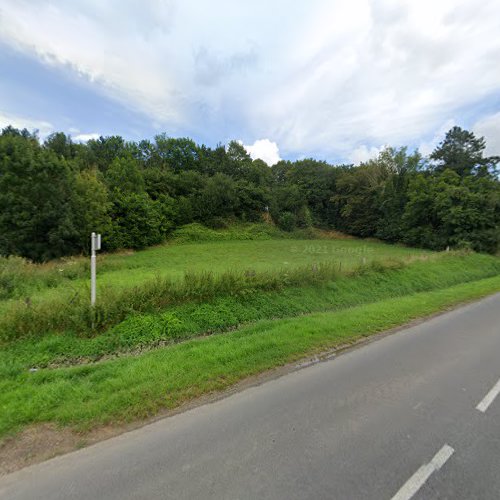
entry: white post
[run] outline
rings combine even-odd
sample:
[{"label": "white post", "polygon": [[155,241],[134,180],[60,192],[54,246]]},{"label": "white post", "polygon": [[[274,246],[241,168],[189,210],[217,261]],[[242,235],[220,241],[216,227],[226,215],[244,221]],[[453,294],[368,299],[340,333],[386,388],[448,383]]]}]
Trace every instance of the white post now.
[{"label": "white post", "polygon": [[96,233],[92,231],[91,238],[91,306],[94,306],[96,301]]}]

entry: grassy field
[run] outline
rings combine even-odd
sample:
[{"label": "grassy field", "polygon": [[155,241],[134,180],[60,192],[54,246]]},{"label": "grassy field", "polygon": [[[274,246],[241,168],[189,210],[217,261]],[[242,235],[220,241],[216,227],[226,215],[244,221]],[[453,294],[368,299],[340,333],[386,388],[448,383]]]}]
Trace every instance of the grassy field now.
[{"label": "grassy field", "polygon": [[196,300],[172,305],[161,312],[131,315],[123,321],[101,333],[88,336],[77,335],[70,331],[14,339],[0,350],[0,376],[9,376],[22,373],[32,367],[42,368],[93,362],[111,356],[134,354],[161,346],[168,346],[198,336],[203,336],[230,331],[241,326],[263,320],[284,318],[324,311],[333,311],[390,298],[447,287],[500,274],[500,261],[489,256],[448,254],[432,260],[418,260],[409,264],[393,263],[384,267],[368,265],[349,275],[340,274],[322,281],[270,290],[242,290],[240,294],[230,293],[202,301]]},{"label": "grassy field", "polygon": [[5,437],[32,424],[50,422],[82,429],[143,418],[211,391],[222,389],[238,380],[326,348],[330,348],[440,310],[454,304],[500,290],[500,258],[468,253],[437,253],[353,239],[303,240],[299,239],[227,240],[223,234],[219,241],[175,242],[143,251],[100,256],[100,302],[95,310],[89,310],[87,294],[87,258],[36,266],[17,260],[4,261],[3,283],[8,283],[12,299],[4,299],[0,320],[0,435]]},{"label": "grassy field", "polygon": [[[275,240],[235,241],[217,241],[194,243],[181,243],[175,242],[137,252],[126,252],[98,255],[98,284],[101,289],[111,288],[119,290],[132,287],[158,277],[176,279],[181,279],[187,271],[195,273],[210,271],[216,274],[233,270],[251,270],[256,272],[280,269],[284,270],[302,266],[334,261],[341,264],[345,269],[351,269],[361,263],[377,259],[406,258],[432,253],[423,250],[359,240],[306,240],[279,239]],[[62,295],[88,292],[89,283],[89,264],[87,258],[77,258],[53,263],[39,265],[15,266],[12,271],[5,270],[20,279],[11,286],[11,296],[0,300],[0,308],[7,308],[12,298],[24,300],[28,297],[34,303]]]},{"label": "grassy field", "polygon": [[95,328],[101,331],[123,320],[128,314],[161,310],[174,301],[191,300],[197,294],[204,294],[202,299],[207,299],[207,287],[214,289],[213,281],[219,279],[219,287],[226,286],[225,294],[231,286],[237,291],[243,287],[263,289],[285,283],[289,277],[300,284],[312,270],[329,267],[329,273],[345,273],[372,262],[406,261],[425,256],[438,255],[426,251],[368,241],[348,239],[296,240],[292,239],[216,241],[192,243],[174,242],[142,251],[102,255],[98,259],[98,304],[95,311],[89,311],[89,278],[88,259],[79,258],[39,265],[25,263],[16,259],[3,259],[4,268],[0,275],[0,280],[9,286],[4,286],[4,299],[0,301],[0,340],[49,332],[71,330],[80,334]]}]

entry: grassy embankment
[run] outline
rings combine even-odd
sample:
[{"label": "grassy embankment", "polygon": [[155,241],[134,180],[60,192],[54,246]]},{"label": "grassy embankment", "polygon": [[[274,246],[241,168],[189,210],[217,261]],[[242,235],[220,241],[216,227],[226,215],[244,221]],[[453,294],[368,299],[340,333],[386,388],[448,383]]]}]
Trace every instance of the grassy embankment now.
[{"label": "grassy embankment", "polygon": [[[144,266],[157,251],[165,268],[172,263],[172,253],[186,256],[198,249],[197,259],[210,250],[210,255],[220,255],[220,265],[234,263],[253,272],[229,272],[220,276],[203,274],[195,278],[168,280],[170,298],[163,304],[158,293],[143,296],[143,315],[140,307],[129,309],[133,314],[123,321],[118,321],[127,312],[128,304],[115,319],[116,326],[108,330],[22,329],[14,335],[5,334],[0,351],[0,435],[6,435],[32,423],[53,422],[85,429],[104,423],[128,421],[153,415],[162,408],[172,408],[187,400],[208,392],[221,389],[243,378],[286,363],[325,348],[330,348],[440,310],[456,303],[480,297],[500,289],[500,261],[493,257],[478,255],[434,254],[398,247],[352,240],[335,240],[330,242],[280,241],[231,242],[160,247],[119,259],[145,259]],[[275,267],[291,260],[290,255],[299,257],[286,271],[255,270],[255,262],[274,260]],[[121,289],[124,298],[135,297],[140,289]],[[141,289],[152,291],[160,283],[156,280]],[[253,266],[245,252],[245,247],[254,257]],[[33,366],[40,368],[35,373],[28,370]],[[88,362],[104,357],[98,364]],[[63,363],[84,365],[65,367]],[[120,359],[107,358],[121,353]],[[315,246],[325,253],[311,251]],[[132,269],[124,266],[124,275]],[[163,263],[167,253],[168,264]]]},{"label": "grassy embankment", "polygon": [[[176,280],[183,278],[185,272],[196,273],[210,271],[216,274],[230,270],[251,269],[257,272],[291,268],[334,260],[342,263],[345,268],[357,266],[364,259],[368,261],[381,258],[398,258],[429,253],[423,250],[383,244],[378,242],[349,239],[327,239],[328,233],[317,232],[309,233],[292,233],[293,239],[288,234],[257,224],[238,230],[215,231],[190,225],[175,232],[172,240],[165,244],[137,252],[127,251],[110,254],[98,254],[99,286],[103,289],[123,290],[160,277]],[[0,259],[0,310],[4,309],[17,300],[25,301],[27,297],[32,304],[63,295],[88,295],[89,258],[74,257],[39,265],[28,263],[19,258]],[[305,239],[307,235],[325,239]]]},{"label": "grassy embankment", "polygon": [[[262,233],[256,232],[258,240],[218,241],[225,232],[206,232],[179,233],[178,239],[213,237],[216,241],[193,243],[181,243],[177,241],[140,252],[103,255],[98,258],[98,304],[95,314],[91,314],[89,303],[88,276],[88,259],[70,259],[63,262],[40,265],[27,264],[15,259],[3,261],[4,269],[0,273],[0,283],[4,283],[4,300],[0,300],[0,339],[13,339],[55,331],[60,332],[91,333],[91,324],[96,331],[102,331],[119,322],[132,313],[157,311],[176,303],[195,299],[203,300],[251,289],[263,291],[295,284],[301,286],[321,278],[312,274],[311,270],[315,265],[323,274],[328,266],[331,275],[350,271],[365,262],[408,259],[432,253],[419,250],[373,242],[354,240],[324,240],[262,239]],[[235,235],[249,237],[249,231]]]}]

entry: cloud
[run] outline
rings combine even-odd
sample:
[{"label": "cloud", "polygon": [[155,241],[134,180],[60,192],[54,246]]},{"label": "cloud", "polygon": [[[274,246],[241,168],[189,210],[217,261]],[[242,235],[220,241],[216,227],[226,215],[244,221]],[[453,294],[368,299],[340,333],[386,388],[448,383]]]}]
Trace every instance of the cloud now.
[{"label": "cloud", "polygon": [[267,163],[270,167],[271,166],[277,163],[281,160],[279,153],[279,149],[277,144],[273,142],[268,139],[261,139],[255,141],[253,145],[244,145],[244,147],[250,155],[252,159],[260,159]]},{"label": "cloud", "polygon": [[52,124],[46,121],[12,115],[13,114],[4,113],[0,111],[0,130],[10,125],[16,128],[21,129],[26,128],[31,132],[38,131],[38,136],[43,140],[54,131]]},{"label": "cloud", "polygon": [[500,156],[500,112],[493,114],[485,117],[476,122],[472,128],[474,133],[478,136],[483,136],[486,141],[486,147],[485,154],[489,156]]},{"label": "cloud", "polygon": [[420,153],[424,156],[429,156],[435,149],[444,139],[446,134],[452,127],[456,125],[455,121],[450,119],[445,121],[437,130],[434,135],[430,140],[426,141],[422,141],[418,147]]},{"label": "cloud", "polygon": [[[104,2],[81,0],[0,1],[0,41],[45,63],[77,76],[106,96],[140,115],[154,128],[207,138],[214,144],[229,137],[272,137],[286,156],[312,155],[340,159],[357,159],[381,144],[401,145],[422,143],[424,149],[433,147],[433,136],[447,121],[462,124],[461,116],[473,116],[472,110],[500,93],[500,73],[498,69],[500,3],[496,0],[433,1],[353,0],[349,2],[321,0],[291,4],[284,0],[257,0],[253,2],[177,0],[111,0]],[[498,112],[498,106],[487,111],[492,115]]]},{"label": "cloud", "polygon": [[384,146],[376,147],[372,146],[370,148],[365,145],[361,145],[353,150],[348,157],[349,162],[355,165],[357,165],[361,163],[377,157],[384,148]]},{"label": "cloud", "polygon": [[97,133],[80,133],[80,134],[73,136],[72,139],[76,142],[87,142],[90,140],[95,140],[99,138],[101,134]]}]

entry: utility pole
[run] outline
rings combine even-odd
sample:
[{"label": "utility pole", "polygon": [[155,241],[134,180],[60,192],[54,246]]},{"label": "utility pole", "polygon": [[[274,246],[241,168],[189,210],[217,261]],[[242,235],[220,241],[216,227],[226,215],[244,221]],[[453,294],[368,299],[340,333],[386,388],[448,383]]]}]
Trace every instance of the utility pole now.
[{"label": "utility pole", "polygon": [[95,306],[96,300],[96,251],[101,250],[101,234],[97,234],[93,231],[91,234],[91,306]]}]

